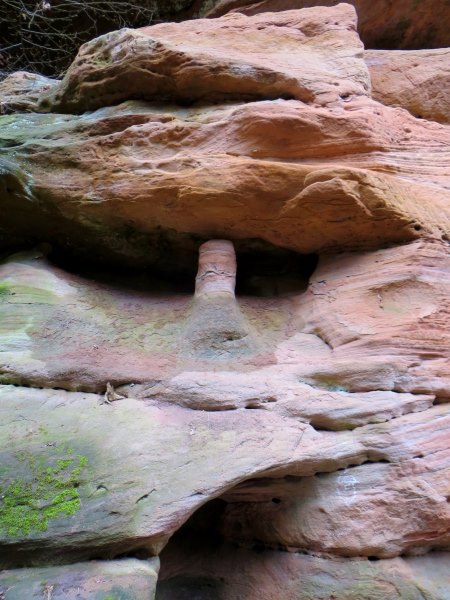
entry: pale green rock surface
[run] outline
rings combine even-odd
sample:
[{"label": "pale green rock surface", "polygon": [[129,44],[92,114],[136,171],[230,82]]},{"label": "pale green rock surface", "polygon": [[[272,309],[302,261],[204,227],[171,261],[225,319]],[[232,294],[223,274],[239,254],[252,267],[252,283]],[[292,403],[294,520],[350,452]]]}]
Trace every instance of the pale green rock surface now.
[{"label": "pale green rock surface", "polygon": [[[104,392],[107,380],[116,385],[160,381],[190,365],[210,371],[212,361],[219,357],[231,363],[236,371],[252,369],[258,362],[263,364],[273,360],[273,346],[286,335],[289,317],[288,302],[257,298],[247,298],[242,301],[238,329],[242,329],[242,322],[259,337],[258,342],[246,351],[235,341],[229,342],[223,332],[237,327],[223,318],[222,329],[217,327],[219,312],[214,306],[194,310],[191,295],[169,293],[160,280],[147,281],[145,290],[118,285],[108,285],[65,272],[44,260],[38,251],[13,257],[0,265],[0,382],[79,390]],[[203,338],[200,354],[194,347],[195,340]]]},{"label": "pale green rock surface", "polygon": [[[432,447],[445,453],[448,443],[449,405],[440,405],[426,411],[406,415],[380,425],[368,425],[351,432],[317,432],[307,424],[262,410],[203,411],[125,397],[104,405],[102,396],[56,390],[0,386],[0,452],[2,500],[0,507],[0,565],[4,568],[20,565],[66,562],[99,556],[106,558],[141,549],[148,555],[156,555],[176,530],[205,502],[229,492],[239,484],[260,477],[307,476],[365,462],[385,459],[407,465],[421,451],[433,428]],[[430,480],[435,489],[429,485],[420,491],[420,502],[415,505],[416,517],[434,507],[439,484]],[[351,502],[350,520],[369,506],[358,490],[344,486],[341,491]],[[386,481],[385,495],[389,502],[398,499],[391,481]],[[356,546],[358,554],[370,554],[370,549],[363,536]],[[428,465],[445,479],[445,468],[439,472],[439,454]],[[405,495],[405,508],[411,506]],[[423,544],[429,544],[425,531]],[[439,540],[446,540],[444,530]]]},{"label": "pale green rock surface", "polygon": [[93,561],[57,567],[29,568],[10,570],[6,570],[0,573],[0,595],[5,600],[129,600],[153,600],[155,591],[160,561],[156,558],[146,561],[134,559],[127,559],[112,561]]},{"label": "pale green rock surface", "polygon": [[[235,411],[208,413],[171,406],[162,407],[127,398],[103,405],[103,397],[92,394],[0,386],[0,453],[2,498],[0,504],[0,564],[3,568],[23,564],[62,562],[96,556],[107,557],[142,548],[148,554],[157,554],[169,536],[203,503],[242,480],[290,461],[302,438],[313,431],[307,425],[257,411]],[[70,510],[66,511],[63,502],[70,501]],[[59,464],[64,471],[55,473]],[[61,491],[65,493],[63,498],[56,496]]]}]

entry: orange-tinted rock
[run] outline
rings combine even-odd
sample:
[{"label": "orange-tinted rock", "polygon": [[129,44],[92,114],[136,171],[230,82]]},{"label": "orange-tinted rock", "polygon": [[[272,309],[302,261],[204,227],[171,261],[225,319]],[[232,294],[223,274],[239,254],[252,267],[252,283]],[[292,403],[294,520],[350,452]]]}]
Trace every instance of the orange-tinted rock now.
[{"label": "orange-tinted rock", "polygon": [[445,123],[450,122],[450,110],[448,100],[450,93],[450,49],[438,50],[394,51],[366,51],[365,60],[370,72],[372,84],[372,97],[384,104],[404,108],[414,115],[423,118]]},{"label": "orange-tinted rock", "polygon": [[[98,102],[98,110],[77,116],[62,113],[18,114],[1,118],[1,249],[50,242],[36,251],[14,255],[0,264],[0,490],[0,566],[11,567],[138,554],[145,558],[164,549],[158,599],[204,597],[217,599],[368,600],[445,598],[449,556],[430,552],[450,548],[449,475],[450,340],[449,333],[450,138],[448,128],[369,98],[367,73],[355,34],[352,8],[344,7],[227,18],[114,33],[85,47],[53,100],[58,109],[82,111]],[[132,97],[175,102],[198,100],[193,106],[153,104]],[[102,52],[108,48],[123,60],[112,64]],[[120,43],[137,39],[136,52]],[[99,262],[109,262],[109,271],[100,271]],[[201,260],[194,290],[198,252]]]},{"label": "orange-tinted rock", "polygon": [[[12,247],[26,240],[50,242],[73,253],[84,252],[108,261],[182,271],[193,266],[198,241],[222,238],[248,245],[253,239],[301,253],[369,249],[422,237],[442,239],[449,237],[450,133],[445,126],[412,118],[406,111],[386,107],[368,98],[368,74],[354,28],[354,9],[346,4],[330,8],[315,8],[251,16],[237,15],[186,23],[162,24],[136,31],[127,30],[111,33],[84,46],[75,62],[52,96],[53,109],[79,111],[135,97],[152,99],[167,96],[173,101],[192,99],[231,99],[244,94],[247,83],[259,98],[276,97],[272,100],[180,107],[131,101],[79,116],[49,114],[12,117],[2,128],[4,187],[0,245]],[[112,62],[103,55],[107,51],[118,56]],[[285,100],[286,93],[301,99]],[[139,40],[135,50],[129,40]]]},{"label": "orange-tinted rock", "polygon": [[274,245],[304,253],[378,247],[422,237],[444,238],[450,234],[449,201],[449,131],[445,126],[412,118],[407,112],[383,106],[367,98],[355,98],[331,108],[309,107],[297,101],[272,101],[207,108],[160,110],[156,107],[131,104],[84,116],[36,115],[15,117],[1,129],[5,145],[12,147],[5,153],[2,234],[2,246],[22,238],[53,243],[74,252],[86,252],[111,261],[180,269],[196,262],[195,236],[202,240],[219,237],[235,241],[258,238]]},{"label": "orange-tinted rock", "polygon": [[[397,0],[393,2],[389,0],[348,0],[356,9],[358,16],[358,30],[362,40],[367,48],[381,48],[385,49],[398,48],[406,49],[423,48],[438,48],[450,45],[450,39],[447,24],[450,18],[450,6],[445,2],[435,2],[435,0]],[[232,12],[237,12],[249,15],[253,15],[266,12],[275,12],[314,6],[332,6],[338,4],[339,0],[262,0],[258,2],[254,0],[219,0],[213,8],[207,12],[207,16],[216,17]]]},{"label": "orange-tinted rock", "polygon": [[176,101],[184,103],[240,99],[296,98],[305,102],[325,105],[338,100],[342,96],[368,94],[370,83],[362,55],[362,45],[356,33],[356,16],[352,7],[342,4],[328,9],[296,11],[251,17],[234,14],[217,20],[199,20],[177,23],[168,23],[135,30],[125,29],[107,34],[83,45],[60,85],[42,98],[42,106],[57,112],[80,112],[133,99]]},{"label": "orange-tinted rock", "polygon": [[448,243],[428,243],[416,242],[406,246],[360,255],[351,254],[323,259],[312,279],[309,290],[299,298],[298,311],[305,324],[304,331],[319,335],[332,349],[329,358],[321,357],[320,363],[312,357],[309,364],[302,364],[307,382],[314,380],[316,385],[333,386],[362,391],[374,388],[419,393],[426,389],[440,397],[450,397],[450,347],[447,323],[450,314],[449,293],[450,288]]}]

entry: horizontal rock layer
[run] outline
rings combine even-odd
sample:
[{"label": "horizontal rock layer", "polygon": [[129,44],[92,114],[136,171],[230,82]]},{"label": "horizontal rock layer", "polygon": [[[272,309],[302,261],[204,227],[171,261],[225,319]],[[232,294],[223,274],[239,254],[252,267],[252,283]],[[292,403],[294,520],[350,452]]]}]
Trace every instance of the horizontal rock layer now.
[{"label": "horizontal rock layer", "polygon": [[[342,96],[367,94],[370,86],[367,70],[362,59],[362,45],[356,33],[356,14],[350,5],[341,4],[333,9],[294,11],[248,18],[240,15],[232,15],[216,21],[198,20],[174,24],[168,23],[135,30],[125,29],[107,34],[83,45],[60,85],[42,98],[41,105],[57,112],[80,112],[118,103],[127,99],[159,99],[188,103],[200,100],[207,101],[288,97],[321,104],[337,101]],[[324,50],[327,45],[333,47],[333,52]]]},{"label": "horizontal rock layer", "polygon": [[195,548],[195,538],[188,539],[172,546],[164,556],[167,566],[161,573],[162,580],[158,586],[158,598],[162,600],[188,600],[196,593],[211,598],[219,597],[224,600],[239,600],[244,597],[271,600],[275,597],[281,597],[285,600],[316,600],[320,598],[334,598],[342,600],[421,600],[425,597],[434,600],[448,600],[450,585],[448,570],[449,556],[445,552],[418,558],[399,558],[374,562],[363,560],[335,560],[282,552],[240,549],[230,546],[210,547],[203,552]]},{"label": "horizontal rock layer", "polygon": [[339,109],[312,108],[295,101],[277,101],[190,110],[166,109],[130,104],[80,117],[45,115],[3,116],[2,203],[5,213],[0,232],[0,242],[4,247],[26,241],[48,241],[73,253],[94,253],[100,259],[144,266],[153,265],[163,270],[192,265],[198,240],[216,236],[237,240],[260,239],[277,246],[303,253],[377,247],[420,237],[448,238],[450,227],[448,208],[448,131],[444,126],[414,119],[405,112],[384,107],[368,99],[355,99]]},{"label": "horizontal rock layer", "polygon": [[52,600],[75,600],[81,597],[100,599],[125,597],[130,600],[154,600],[159,564],[158,558],[150,561],[139,561],[135,559],[126,559],[115,561],[93,561],[60,567],[53,567],[18,569],[0,572],[0,590],[5,600],[39,600],[46,597]]},{"label": "horizontal rock layer", "polygon": [[[249,535],[269,543],[357,556],[395,556],[403,552],[447,547],[450,514],[448,501],[448,404],[379,424],[363,426],[352,432],[318,432],[306,424],[255,409],[208,413],[120,398],[108,405],[99,396],[4,386],[1,390],[3,425],[1,436],[3,506],[0,515],[2,567],[49,561],[56,562],[100,556],[111,557],[140,548],[151,555],[160,551],[171,534],[208,499],[230,492],[230,520],[239,524],[239,541]],[[259,502],[254,508],[248,497],[244,507],[234,501],[241,492],[239,486],[234,494],[228,490],[242,482],[257,477],[288,477],[284,486],[276,478],[265,491],[264,485],[254,487]],[[268,501],[271,520],[265,521],[265,494],[281,498],[279,524]],[[309,492],[309,501],[305,502],[305,492],[313,474],[345,468],[336,475],[320,476]],[[390,466],[347,468],[352,465],[381,460],[392,462]],[[407,528],[398,516],[408,510],[410,524]],[[373,515],[372,522],[355,516],[367,511]],[[305,478],[297,486],[289,481],[292,476]],[[298,514],[299,496],[304,509]],[[328,498],[326,511],[321,498]],[[269,532],[272,523],[277,533]],[[389,518],[390,528],[383,527]]]}]

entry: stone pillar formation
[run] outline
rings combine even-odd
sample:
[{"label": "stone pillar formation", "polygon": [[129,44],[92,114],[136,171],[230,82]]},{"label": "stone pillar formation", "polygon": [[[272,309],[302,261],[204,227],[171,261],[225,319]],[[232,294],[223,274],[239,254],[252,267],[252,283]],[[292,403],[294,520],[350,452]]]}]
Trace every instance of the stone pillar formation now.
[{"label": "stone pillar formation", "polygon": [[257,351],[258,345],[250,324],[242,313],[235,295],[236,269],[236,258],[233,242],[225,240],[210,240],[199,247],[199,262],[194,296],[190,312],[188,316],[181,346],[181,356],[207,360],[219,360],[223,361],[238,359]]},{"label": "stone pillar formation", "polygon": [[228,295],[234,298],[235,293],[236,273],[236,257],[232,241],[222,240],[210,240],[202,245],[199,250],[199,263],[196,279],[195,294],[196,298],[207,296],[217,296]]}]

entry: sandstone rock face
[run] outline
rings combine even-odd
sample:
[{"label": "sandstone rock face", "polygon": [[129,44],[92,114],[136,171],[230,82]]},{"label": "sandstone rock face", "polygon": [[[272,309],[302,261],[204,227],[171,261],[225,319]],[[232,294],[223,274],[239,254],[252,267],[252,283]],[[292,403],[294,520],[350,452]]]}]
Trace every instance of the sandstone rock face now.
[{"label": "sandstone rock face", "polygon": [[37,74],[19,71],[10,75],[0,82],[0,114],[7,114],[19,111],[34,111],[38,109],[38,101],[41,93],[49,90],[57,84],[57,81]]},{"label": "sandstone rock face", "polygon": [[[450,235],[448,210],[449,160],[448,130],[442,125],[412,118],[406,111],[385,107],[365,97],[355,97],[329,108],[306,105],[300,102],[280,100],[188,109],[161,110],[154,106],[130,103],[80,116],[42,115],[7,115],[2,131],[5,149],[0,166],[3,174],[3,204],[5,213],[0,232],[0,245],[10,247],[28,240],[50,242],[73,253],[90,252],[112,262],[156,266],[161,270],[195,265],[196,239],[207,239],[219,229],[228,240],[259,240],[301,253],[377,247],[429,236],[445,239]],[[172,248],[169,256],[165,244]]]},{"label": "sandstone rock face", "polygon": [[113,561],[91,561],[87,563],[78,563],[64,567],[48,567],[44,568],[7,570],[0,573],[0,588],[5,600],[40,600],[46,597],[55,600],[75,600],[81,598],[121,598],[125,597],[131,600],[154,600],[156,583],[159,568],[158,559],[153,559],[146,562],[133,559]]},{"label": "sandstone rock face", "polygon": [[[367,48],[392,49],[440,48],[450,44],[447,24],[450,17],[450,8],[446,2],[436,2],[432,0],[397,0],[393,3],[389,0],[352,0],[348,2],[355,7],[358,15],[358,30],[362,40]],[[230,13],[238,12],[242,14],[252,15],[268,12],[276,12],[315,6],[335,6],[340,0],[219,0],[212,8],[206,9],[206,15],[210,17],[217,17]]]},{"label": "sandstone rock face", "polygon": [[[42,105],[58,112],[82,112],[133,98],[149,100],[162,98],[179,102],[243,99],[290,98],[323,104],[338,100],[340,96],[367,94],[369,87],[368,75],[361,57],[362,45],[356,33],[356,14],[349,5],[341,4],[334,9],[295,11],[249,18],[233,14],[218,21],[197,20],[173,24],[168,23],[135,30],[125,29],[107,34],[82,46],[78,55],[60,85],[51,94],[43,96]],[[333,45],[333,53],[323,51],[327,44]]]},{"label": "sandstone rock face", "polygon": [[397,51],[366,51],[365,60],[371,75],[373,98],[386,105],[397,106],[407,109],[410,113],[418,117],[433,120],[444,123],[450,123],[450,112],[447,100],[450,90],[450,50],[446,48],[441,50]]},{"label": "sandstone rock face", "polygon": [[[373,96],[350,5],[247,16],[240,15],[114,33],[85,45],[65,79],[40,95],[39,112],[27,89],[9,101],[11,114],[0,116],[0,245],[0,553],[0,596],[6,600],[84,598],[247,600],[449,600],[450,580],[450,254],[450,132],[434,103],[420,120],[405,100],[389,100],[373,75]],[[372,72],[376,55],[389,65],[389,54],[369,54],[365,58]]]},{"label": "sandstone rock face", "polygon": [[[208,548],[209,552],[196,551],[194,538],[180,541],[174,548],[168,548],[164,555],[166,567],[163,572],[164,578],[158,587],[158,599],[169,600],[175,597],[180,600],[190,600],[194,591],[202,590],[203,598],[211,599],[220,597],[226,600],[239,600],[243,598],[259,598],[269,600],[282,596],[286,600],[312,600],[334,598],[341,600],[384,600],[388,599],[421,600],[425,597],[435,600],[446,600],[449,596],[448,556],[444,553],[436,553],[431,557],[396,559],[371,562],[364,560],[338,560],[283,552],[269,551],[264,552],[227,546],[220,548]],[[180,573],[180,563],[184,568]]]}]

